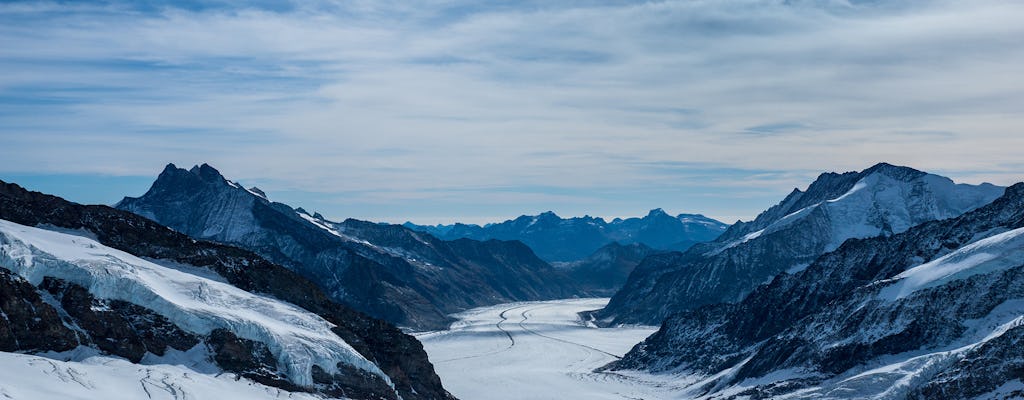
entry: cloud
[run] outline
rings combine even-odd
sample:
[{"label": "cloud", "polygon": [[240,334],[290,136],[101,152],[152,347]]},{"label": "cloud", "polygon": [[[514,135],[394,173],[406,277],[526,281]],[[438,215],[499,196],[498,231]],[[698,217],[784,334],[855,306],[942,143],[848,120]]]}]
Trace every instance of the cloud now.
[{"label": "cloud", "polygon": [[[267,192],[318,193],[349,216],[386,217],[372,203],[401,204],[412,218],[433,201],[429,215],[460,215],[467,202],[498,202],[492,191],[465,188],[519,188],[519,197],[479,212],[504,216],[551,201],[562,204],[559,214],[597,214],[598,207],[613,215],[685,203],[699,212],[752,216],[777,197],[822,170],[855,170],[881,160],[949,173],[954,178],[1010,183],[1021,178],[1011,166],[1024,144],[1024,81],[1018,79],[1024,53],[1016,38],[1024,37],[1024,5],[998,1],[913,1],[896,5],[873,2],[748,0],[636,2],[532,2],[485,4],[458,0],[418,2],[244,2],[228,1],[78,3],[13,2],[0,6],[0,138],[0,171],[152,176],[168,161],[184,164],[210,162],[241,181],[259,179]],[[730,196],[725,188],[761,201],[723,206],[706,195]],[[361,206],[345,208],[343,193],[358,192]],[[572,192],[545,197],[530,188],[564,188]]]}]

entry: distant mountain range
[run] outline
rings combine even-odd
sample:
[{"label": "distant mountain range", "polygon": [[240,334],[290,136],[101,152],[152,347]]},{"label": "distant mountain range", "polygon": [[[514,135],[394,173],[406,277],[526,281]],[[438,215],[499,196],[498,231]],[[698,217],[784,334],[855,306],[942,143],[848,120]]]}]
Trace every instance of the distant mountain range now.
[{"label": "distant mountain range", "polygon": [[726,231],[727,225],[719,221],[697,214],[681,214],[673,217],[660,209],[653,209],[643,218],[615,219],[609,222],[602,218],[586,216],[564,219],[550,211],[534,216],[521,216],[515,219],[484,225],[463,224],[427,226],[417,225],[407,222],[403,226],[448,240],[467,238],[478,240],[518,240],[529,246],[539,257],[550,262],[566,262],[580,260],[589,256],[609,243],[631,244],[638,243],[654,249],[665,250],[685,250],[697,243],[713,240]]},{"label": "distant mountain range", "polygon": [[623,286],[630,274],[643,259],[650,255],[665,252],[661,250],[653,249],[641,243],[623,244],[613,242],[599,249],[585,259],[569,262],[556,262],[551,264],[556,268],[566,272],[571,279],[586,292],[598,296],[611,296]]},{"label": "distant mountain range", "polygon": [[[319,397],[365,399],[455,399],[444,390],[420,343],[385,321],[374,319],[329,299],[313,282],[285,268],[239,248],[194,239],[137,215],[105,206],[83,206],[0,181],[0,316],[0,349],[4,366],[24,365],[25,371],[7,370],[19,379],[47,376],[56,384],[72,382],[77,386],[75,398],[107,398],[103,393],[117,392],[119,397],[164,395],[181,399],[224,393],[256,399],[315,395]],[[32,387],[10,392],[17,398],[26,390],[48,393],[47,382],[36,379]],[[39,374],[37,365],[46,365],[45,373]]]},{"label": "distant mountain range", "polygon": [[[667,372],[688,376],[681,397],[735,399],[744,398],[1015,399],[1024,397],[1021,373],[1024,369],[1024,183],[1010,187],[994,201],[978,208],[996,187],[954,185],[945,179],[905,168],[879,166],[860,173],[823,175],[807,192],[797,192],[753,222],[735,227],[724,238],[691,254],[661,257],[656,265],[667,272],[662,277],[676,292],[651,291],[663,297],[688,298],[698,285],[679,278],[679,268],[701,269],[705,265],[733,265],[710,261],[730,252],[750,253],[730,274],[762,268],[763,252],[791,248],[777,244],[749,245],[760,240],[790,240],[792,248],[828,252],[809,261],[786,252],[786,258],[774,258],[773,270],[781,271],[788,265],[801,266],[779,274],[737,302],[683,308],[664,322],[660,330],[605,369]],[[649,264],[632,282],[633,291],[655,265]],[[842,238],[882,234],[872,239]],[[964,209],[973,210],[959,216],[950,215]],[[617,311],[644,309],[618,306]]]},{"label": "distant mountain range", "polygon": [[349,219],[342,222],[330,221],[319,215],[268,200],[263,192],[255,188],[247,189],[221,175],[219,171],[206,164],[185,170],[171,164],[164,169],[148,191],[140,198],[125,198],[115,207],[144,216],[195,238],[241,246],[287,267],[319,284],[328,295],[356,309],[405,327],[421,330],[444,329],[450,321],[448,314],[474,307],[516,301],[564,298],[585,294],[564,274],[537,257],[525,244],[515,241],[457,239],[446,241],[396,225],[381,224]]},{"label": "distant mountain range", "polygon": [[669,315],[709,304],[739,302],[757,286],[784,272],[795,273],[805,268],[819,256],[836,248],[848,239],[893,235],[925,222],[954,217],[989,203],[1003,193],[1004,188],[989,184],[976,185],[956,184],[950,179],[909,168],[882,163],[859,172],[821,174],[804,192],[796,189],[777,205],[760,214],[754,221],[737,223],[712,242],[697,244],[685,252],[671,252],[647,257],[633,272],[622,289],[613,296],[607,307],[589,315],[599,322],[607,324],[634,323],[658,324]]}]

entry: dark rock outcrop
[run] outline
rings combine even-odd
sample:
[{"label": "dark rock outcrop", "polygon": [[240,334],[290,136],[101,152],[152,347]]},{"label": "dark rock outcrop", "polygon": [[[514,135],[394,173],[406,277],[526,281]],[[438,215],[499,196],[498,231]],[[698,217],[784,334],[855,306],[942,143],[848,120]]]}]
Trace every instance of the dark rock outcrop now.
[{"label": "dark rock outcrop", "polygon": [[[83,206],[52,196],[26,190],[15,184],[0,182],[0,218],[23,225],[52,227],[83,232],[95,237],[100,243],[138,256],[207,268],[231,284],[249,292],[271,296],[296,305],[319,315],[336,326],[333,331],[388,375],[399,395],[406,399],[452,399],[451,395],[444,390],[420,343],[388,323],[368,316],[331,300],[314,283],[290,270],[267,260],[249,251],[225,245],[196,240],[135,214],[105,206]],[[382,381],[364,382],[366,386],[346,387],[366,379],[344,379],[321,385],[320,390],[345,387],[349,397],[361,393],[367,394],[364,398],[391,398],[394,391],[378,392]],[[111,309],[114,314],[105,313],[95,318],[115,320],[118,314],[129,326],[140,318],[153,320],[156,326],[163,325],[141,310]],[[45,326],[55,332],[49,337],[64,338],[65,344],[39,350],[61,350],[71,346],[70,338],[51,318],[45,316],[45,307],[36,307],[37,312],[49,321]],[[163,332],[158,340],[137,334],[137,339],[147,351],[158,351],[145,343],[167,342],[170,347],[180,339]],[[74,290],[52,283],[50,287],[63,296],[73,295]],[[132,347],[125,354],[137,354]]]}]

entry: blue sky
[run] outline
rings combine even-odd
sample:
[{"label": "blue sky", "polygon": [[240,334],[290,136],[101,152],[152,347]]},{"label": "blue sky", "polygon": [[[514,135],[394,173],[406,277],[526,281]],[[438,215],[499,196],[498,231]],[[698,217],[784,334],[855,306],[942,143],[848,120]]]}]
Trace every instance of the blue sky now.
[{"label": "blue sky", "polygon": [[390,222],[487,222],[550,209],[562,215],[632,216],[660,206],[670,212],[699,212],[728,221],[750,218],[824,171],[860,170],[880,161],[912,166],[963,182],[1009,184],[1021,180],[1024,116],[1024,45],[1024,3],[1000,1],[701,0],[650,2],[301,1],[289,2],[194,1],[180,2],[2,2],[0,10],[0,178],[87,203],[113,203],[125,195],[139,196],[165,164],[211,163],[231,179],[261,187],[274,199],[339,218],[351,217]]}]

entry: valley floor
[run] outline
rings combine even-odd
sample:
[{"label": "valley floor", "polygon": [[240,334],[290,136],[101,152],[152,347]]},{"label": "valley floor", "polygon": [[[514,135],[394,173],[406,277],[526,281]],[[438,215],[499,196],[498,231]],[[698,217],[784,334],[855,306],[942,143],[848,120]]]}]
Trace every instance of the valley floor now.
[{"label": "valley floor", "polygon": [[591,372],[596,368],[615,360],[655,331],[656,327],[598,328],[584,324],[577,316],[577,312],[602,308],[609,299],[570,299],[552,301],[512,303],[474,309],[455,315],[459,319],[449,330],[418,334],[418,339],[422,342],[446,388],[454,395],[463,400],[491,399],[654,399],[669,398],[680,390],[669,383],[667,377]]}]

